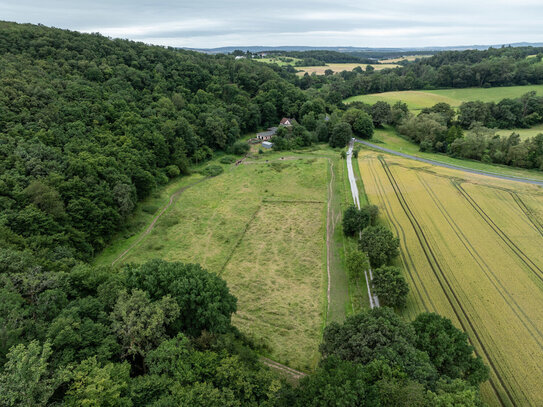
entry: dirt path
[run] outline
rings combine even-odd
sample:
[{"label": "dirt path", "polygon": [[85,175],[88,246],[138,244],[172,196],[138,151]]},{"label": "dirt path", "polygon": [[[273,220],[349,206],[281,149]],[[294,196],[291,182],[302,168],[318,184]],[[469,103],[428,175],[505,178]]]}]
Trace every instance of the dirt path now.
[{"label": "dirt path", "polygon": [[333,164],[330,158],[327,159],[330,165],[330,170],[331,174],[330,181],[328,188],[327,218],[327,231],[326,235],[327,257],[327,311],[326,319],[327,321],[330,307],[331,276],[330,268],[331,248],[331,242],[335,227],[335,223],[333,217],[333,210],[331,204],[332,200],[334,176]]},{"label": "dirt path", "polygon": [[139,236],[137,240],[133,243],[116,258],[111,264],[112,266],[127,255],[130,251],[142,241],[154,228],[156,224],[159,219],[165,212],[175,201],[182,193],[191,187],[196,185],[208,179],[210,177],[206,177],[193,183],[187,186],[181,188],[175,192],[171,195],[168,202],[153,219],[151,223],[143,233]]},{"label": "dirt path", "polygon": [[265,357],[260,357],[261,362],[267,366],[284,374],[288,376],[293,380],[297,381],[306,376],[307,374],[296,370]]},{"label": "dirt path", "polygon": [[[348,175],[350,183],[353,200],[356,206],[360,209],[360,205],[358,188],[356,182],[352,165],[352,154],[354,143],[354,138],[349,144],[349,148],[347,152],[347,161]],[[368,295],[370,304],[370,308],[379,307],[379,301],[377,295],[373,295],[371,291],[370,282],[373,278],[372,271],[370,267],[369,273],[365,270],[364,272],[367,285]]]}]

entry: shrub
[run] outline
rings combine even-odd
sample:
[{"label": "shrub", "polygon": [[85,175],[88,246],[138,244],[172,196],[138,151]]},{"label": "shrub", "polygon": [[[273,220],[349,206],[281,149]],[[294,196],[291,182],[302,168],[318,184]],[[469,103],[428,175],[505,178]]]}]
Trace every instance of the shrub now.
[{"label": "shrub", "polygon": [[236,160],[236,158],[231,156],[224,156],[218,161],[223,164],[231,164],[235,162]]},{"label": "shrub", "polygon": [[229,149],[229,153],[236,155],[242,155],[246,153],[250,150],[250,147],[248,143],[244,141],[240,140],[237,140]]},{"label": "shrub", "polygon": [[166,167],[166,175],[170,178],[174,178],[180,175],[180,171],[181,172],[178,166],[176,165],[170,165]]},{"label": "shrub", "polygon": [[211,164],[213,165],[209,165],[200,171],[201,174],[205,176],[213,177],[218,175],[222,173],[224,170],[222,166],[215,164]]}]

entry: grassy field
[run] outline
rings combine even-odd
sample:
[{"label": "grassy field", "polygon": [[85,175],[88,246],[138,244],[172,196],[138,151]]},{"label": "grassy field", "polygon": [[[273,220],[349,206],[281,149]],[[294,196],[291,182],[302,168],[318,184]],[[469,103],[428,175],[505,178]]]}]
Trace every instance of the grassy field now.
[{"label": "grassy field", "polygon": [[343,102],[348,103],[355,101],[360,101],[371,104],[381,100],[385,101],[392,104],[398,101],[406,102],[410,110],[419,111],[424,108],[429,107],[441,102],[447,103],[454,107],[458,107],[463,102],[480,100],[484,102],[498,101],[505,98],[517,98],[530,91],[536,91],[538,95],[543,95],[543,85],[530,85],[526,86],[499,87],[491,88],[470,88],[416,91],[408,91],[388,92],[356,96],[348,98]]},{"label": "grassy field", "polygon": [[[345,71],[351,71],[357,67],[361,67],[364,71],[367,65],[368,64],[352,63],[329,63],[324,66],[294,67],[301,72],[297,74],[302,76],[306,73],[310,74],[315,73],[318,75],[324,75],[326,70],[330,69],[335,73]],[[392,63],[387,64],[370,64],[376,70],[380,70],[388,68],[394,68],[400,66]]]},{"label": "grassy field", "polygon": [[541,133],[543,133],[543,124],[540,124],[527,129],[522,128],[514,129],[501,129],[496,131],[496,134],[507,136],[512,135],[510,134],[514,132],[518,134],[519,134],[520,138],[523,139],[533,137]]},{"label": "grassy field", "polygon": [[[350,301],[361,301],[355,282],[349,281],[344,270],[345,243],[341,229],[341,213],[346,205],[343,181],[343,164],[337,151],[318,149],[297,154],[289,152],[288,156],[270,151],[250,157],[241,166],[225,165],[225,173],[208,180],[197,174],[180,179],[157,192],[139,208],[126,230],[115,239],[111,246],[95,259],[95,264],[110,264],[127,250],[131,248],[117,263],[143,262],[153,258],[161,258],[170,261],[195,262],[223,277],[238,300],[238,311],[232,321],[239,329],[268,347],[265,355],[290,366],[307,371],[312,370],[318,361],[318,346],[324,324],[328,321],[342,321],[354,308]],[[331,228],[330,245],[330,305],[327,304],[327,261],[326,230],[327,222]],[[154,228],[145,235],[149,225],[166,204],[173,192],[183,191],[158,220]]]},{"label": "grassy field", "polygon": [[411,288],[404,315],[410,319],[423,310],[435,311],[450,318],[460,328],[467,332],[477,352],[491,368],[491,380],[482,387],[485,401],[491,405],[543,405],[543,395],[540,385],[543,381],[542,349],[543,345],[543,246],[543,189],[514,182],[500,181],[369,151],[360,153],[359,163],[369,201],[379,206],[381,215],[400,239],[401,253],[398,259]]},{"label": "grassy field", "polygon": [[453,158],[444,154],[431,153],[419,151],[419,146],[403,137],[399,136],[391,126],[384,129],[376,129],[371,142],[387,148],[408,154],[444,163],[451,164],[462,167],[472,169],[509,176],[535,179],[539,180],[543,180],[543,173],[540,171],[523,169],[507,166],[491,164],[487,164],[479,161]]}]

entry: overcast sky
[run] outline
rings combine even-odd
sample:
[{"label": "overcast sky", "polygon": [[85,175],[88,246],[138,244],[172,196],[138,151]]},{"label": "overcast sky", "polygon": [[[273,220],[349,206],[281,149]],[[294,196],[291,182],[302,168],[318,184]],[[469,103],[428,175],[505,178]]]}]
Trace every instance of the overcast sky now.
[{"label": "overcast sky", "polygon": [[265,0],[93,0],[0,0],[0,20],[35,23],[87,32],[98,32],[111,37],[127,38],[153,44],[200,48],[252,45],[274,46],[291,45],[328,46],[410,47],[508,43],[519,42],[543,42],[543,0],[461,0],[451,1],[429,0]]}]

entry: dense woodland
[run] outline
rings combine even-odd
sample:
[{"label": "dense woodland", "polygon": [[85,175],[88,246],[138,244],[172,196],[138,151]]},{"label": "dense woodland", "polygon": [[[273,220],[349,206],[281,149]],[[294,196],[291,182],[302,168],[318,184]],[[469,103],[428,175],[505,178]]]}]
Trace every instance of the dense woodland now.
[{"label": "dense woodland", "polygon": [[[405,105],[344,106],[340,101],[349,94],[443,86],[492,86],[541,82],[543,74],[540,58],[524,58],[540,51],[529,48],[508,48],[485,51],[447,52],[393,70],[344,73],[322,77],[296,77],[287,70],[225,55],[213,56],[37,26],[0,22],[0,406],[95,405],[126,406],[257,406],[325,406],[329,405],[406,406],[481,406],[478,385],[488,378],[488,370],[474,354],[465,334],[439,315],[422,314],[410,324],[386,307],[351,316],[343,325],[331,324],[325,329],[319,368],[294,388],[264,367],[257,358],[261,350],[231,326],[230,317],[236,310],[236,301],[223,280],[196,265],[158,261],[121,267],[93,267],[88,264],[96,252],[104,248],[138,202],[156,188],[220,152],[244,153],[237,140],[243,134],[274,125],[284,116],[298,121],[291,129],[280,130],[274,141],[278,149],[300,148],[321,141],[342,149],[352,137],[371,138],[375,127],[389,123],[407,127],[410,120],[433,119],[453,140],[444,147],[452,151],[481,127],[476,123],[448,118],[449,111],[442,106],[411,118]],[[389,230],[372,224],[376,211],[368,207],[354,216],[351,235],[363,230],[360,248],[381,271],[381,281],[398,281],[398,273],[388,264],[397,251],[397,242]],[[529,109],[514,120],[538,120],[540,100],[530,95]],[[470,106],[463,106],[460,117],[467,118]],[[501,111],[497,104],[486,108],[491,112]],[[390,300],[390,306],[401,306],[401,301]],[[427,148],[439,149],[437,141]]]}]

